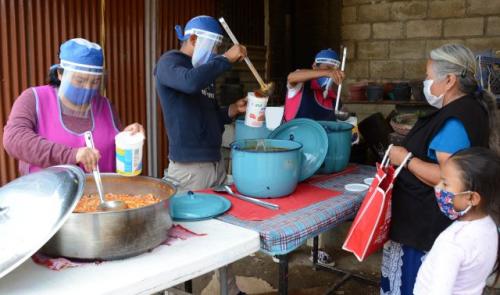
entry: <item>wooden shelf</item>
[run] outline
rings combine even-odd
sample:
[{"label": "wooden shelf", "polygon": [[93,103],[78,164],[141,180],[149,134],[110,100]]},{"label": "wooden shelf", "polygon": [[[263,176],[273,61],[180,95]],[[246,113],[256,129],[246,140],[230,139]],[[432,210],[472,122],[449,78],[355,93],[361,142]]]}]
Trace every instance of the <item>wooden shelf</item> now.
[{"label": "wooden shelf", "polygon": [[411,100],[407,101],[403,101],[383,100],[378,101],[358,100],[346,100],[341,103],[346,104],[362,104],[383,105],[392,105],[413,106],[429,106],[429,104],[425,101],[415,101]]}]

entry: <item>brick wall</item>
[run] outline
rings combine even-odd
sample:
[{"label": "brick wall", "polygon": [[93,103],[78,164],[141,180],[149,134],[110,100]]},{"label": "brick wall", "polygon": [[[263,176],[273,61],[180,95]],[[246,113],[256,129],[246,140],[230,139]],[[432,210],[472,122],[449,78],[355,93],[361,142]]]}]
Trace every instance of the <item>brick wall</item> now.
[{"label": "brick wall", "polygon": [[462,43],[477,52],[491,48],[495,50],[500,50],[500,0],[413,0],[405,1],[383,0],[343,0],[341,29],[343,42],[349,49],[349,59],[346,70],[348,76],[347,85],[355,81],[370,79],[375,81],[392,80],[404,80],[424,78],[426,59],[430,50],[446,43]]}]

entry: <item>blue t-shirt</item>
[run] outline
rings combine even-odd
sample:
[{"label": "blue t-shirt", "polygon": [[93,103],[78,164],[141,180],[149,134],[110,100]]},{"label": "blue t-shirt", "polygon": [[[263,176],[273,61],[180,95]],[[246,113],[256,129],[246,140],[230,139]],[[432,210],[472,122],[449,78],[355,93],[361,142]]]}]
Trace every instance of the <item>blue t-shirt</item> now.
[{"label": "blue t-shirt", "polygon": [[442,152],[452,154],[460,150],[471,147],[471,144],[468,135],[462,122],[455,118],[451,118],[446,121],[441,129],[435,136],[432,140],[428,148],[428,157],[436,161],[437,161],[436,152]]}]

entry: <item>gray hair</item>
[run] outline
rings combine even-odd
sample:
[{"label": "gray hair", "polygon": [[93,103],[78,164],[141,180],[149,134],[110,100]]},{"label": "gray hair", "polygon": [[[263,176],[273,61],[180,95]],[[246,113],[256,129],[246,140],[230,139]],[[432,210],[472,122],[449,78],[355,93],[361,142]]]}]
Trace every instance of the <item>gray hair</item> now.
[{"label": "gray hair", "polygon": [[489,120],[489,147],[500,155],[500,143],[497,126],[496,100],[492,93],[479,87],[479,83],[476,78],[478,69],[478,65],[472,51],[468,48],[459,44],[447,44],[435,49],[430,52],[430,58],[433,62],[433,70],[439,80],[449,75],[456,75],[460,91],[466,94],[473,95],[487,113]]}]

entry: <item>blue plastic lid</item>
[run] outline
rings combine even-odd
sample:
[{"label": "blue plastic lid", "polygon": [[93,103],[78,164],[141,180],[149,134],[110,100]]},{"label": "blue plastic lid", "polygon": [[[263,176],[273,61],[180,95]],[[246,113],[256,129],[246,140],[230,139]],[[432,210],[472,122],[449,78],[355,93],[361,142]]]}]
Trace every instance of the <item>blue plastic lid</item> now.
[{"label": "blue plastic lid", "polygon": [[208,219],[219,215],[227,211],[231,206],[231,202],[225,198],[217,195],[201,193],[194,193],[190,191],[184,194],[176,195],[170,199],[170,211],[171,215],[174,220],[199,220]]},{"label": "blue plastic lid", "polygon": [[324,161],[328,150],[328,139],[326,131],[320,124],[313,120],[301,118],[302,119],[295,119],[284,124],[275,129],[269,136],[268,138],[275,139],[280,139],[297,141],[303,145],[302,154],[303,154],[301,172],[299,180],[302,181],[314,175]]}]

